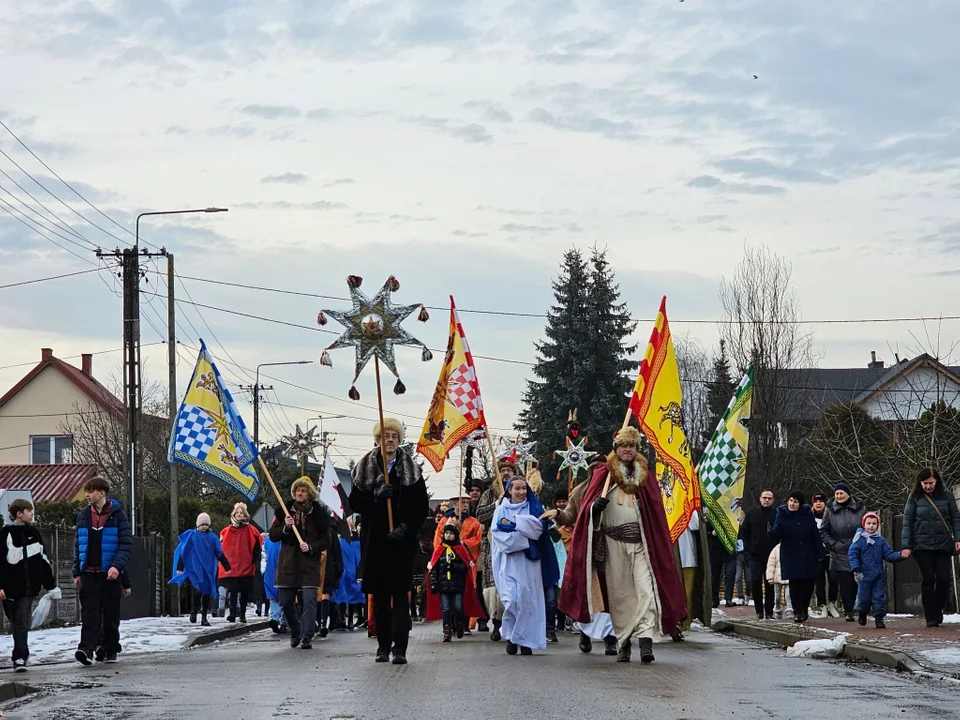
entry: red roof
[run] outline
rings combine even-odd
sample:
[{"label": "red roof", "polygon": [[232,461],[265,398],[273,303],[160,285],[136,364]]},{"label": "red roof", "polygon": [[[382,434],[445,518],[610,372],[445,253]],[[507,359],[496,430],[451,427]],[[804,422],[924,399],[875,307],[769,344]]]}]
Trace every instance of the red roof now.
[{"label": "red roof", "polygon": [[48,367],[54,368],[72,382],[97,404],[103,409],[122,414],[124,407],[123,402],[119,399],[90,374],[55,357],[49,349],[44,349],[42,360],[4,395],[0,399],[0,409],[21,390]]},{"label": "red roof", "polygon": [[0,489],[25,489],[31,492],[34,502],[65,500],[73,500],[81,492],[85,482],[98,474],[97,464],[35,464],[33,465],[0,465]]}]

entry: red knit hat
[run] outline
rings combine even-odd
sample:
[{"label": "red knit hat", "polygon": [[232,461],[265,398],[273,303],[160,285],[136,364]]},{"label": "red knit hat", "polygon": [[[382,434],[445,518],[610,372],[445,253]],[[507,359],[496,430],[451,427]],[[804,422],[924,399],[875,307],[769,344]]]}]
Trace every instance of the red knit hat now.
[{"label": "red knit hat", "polygon": [[880,523],[880,516],[875,512],[868,512],[864,514],[864,515],[861,521],[861,527],[865,529],[865,523],[868,518],[875,518],[879,529]]}]

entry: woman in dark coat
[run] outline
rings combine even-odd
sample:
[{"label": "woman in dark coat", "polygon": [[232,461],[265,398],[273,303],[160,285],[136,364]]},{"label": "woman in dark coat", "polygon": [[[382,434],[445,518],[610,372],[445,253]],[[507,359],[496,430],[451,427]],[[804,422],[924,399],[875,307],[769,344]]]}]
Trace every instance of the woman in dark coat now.
[{"label": "woman in dark coat", "polygon": [[781,578],[789,582],[791,599],[794,612],[794,622],[799,623],[805,622],[808,618],[809,607],[821,561],[825,552],[813,513],[809,505],[804,504],[805,496],[803,492],[795,490],[789,494],[787,504],[778,507],[772,533],[780,542],[780,568]]},{"label": "woman in dark coat", "polygon": [[[278,508],[270,532],[270,540],[281,543],[277,566],[275,585],[278,590],[279,598],[291,635],[290,641],[293,648],[311,649],[316,626],[317,594],[322,587],[321,566],[323,553],[330,546],[330,519],[323,505],[318,502],[318,492],[309,477],[301,477],[291,485],[292,499],[288,505],[289,515],[284,515],[282,508]],[[294,528],[299,532],[302,542],[297,540]],[[296,604],[299,595],[300,605]]]},{"label": "woman in dark coat", "polygon": [[953,553],[960,552],[960,514],[956,500],[944,487],[940,473],[932,466],[918,472],[915,486],[905,505],[901,542],[904,558],[913,555],[920,569],[922,578],[922,600],[927,627],[939,627],[943,620],[943,613],[951,584],[951,565]]},{"label": "woman in dark coat", "polygon": [[847,622],[853,622],[856,602],[857,585],[852,572],[848,554],[856,533],[861,529],[861,522],[867,508],[857,498],[853,497],[850,485],[841,481],[835,486],[833,499],[827,502],[820,530],[822,541],[830,555],[832,568],[836,576]]}]

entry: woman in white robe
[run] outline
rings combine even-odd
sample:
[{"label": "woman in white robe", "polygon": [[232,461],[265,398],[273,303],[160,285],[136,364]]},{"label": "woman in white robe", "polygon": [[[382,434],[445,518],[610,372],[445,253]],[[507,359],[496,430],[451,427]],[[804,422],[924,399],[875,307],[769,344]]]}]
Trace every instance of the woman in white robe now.
[{"label": "woman in white robe", "polygon": [[538,549],[536,543],[544,531],[543,523],[537,515],[531,514],[531,504],[527,497],[527,486],[524,478],[514,477],[507,486],[505,495],[496,508],[491,526],[491,547],[493,572],[504,610],[500,634],[507,643],[506,653],[514,656],[519,648],[521,655],[531,655],[533,649],[546,649],[546,616],[543,586]]}]

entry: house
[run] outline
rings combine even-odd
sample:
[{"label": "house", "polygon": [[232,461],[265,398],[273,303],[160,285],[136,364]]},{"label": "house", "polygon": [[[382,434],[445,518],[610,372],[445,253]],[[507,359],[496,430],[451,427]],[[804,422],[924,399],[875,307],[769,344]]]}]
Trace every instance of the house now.
[{"label": "house", "polygon": [[75,412],[108,412],[122,418],[124,404],[93,376],[92,354],[82,354],[79,368],[55,357],[51,348],[42,348],[40,362],[0,398],[0,465],[25,465],[70,464],[73,459],[73,438],[63,433],[63,426]]},{"label": "house", "polygon": [[889,368],[873,351],[870,363],[861,368],[825,369],[799,369],[779,371],[778,382],[782,384],[785,395],[784,409],[779,418],[785,440],[791,440],[802,435],[816,424],[828,407],[843,404],[856,404],[875,419],[885,423],[913,422],[934,404],[941,402],[960,409],[960,367],[945,365],[928,354],[922,354],[910,360],[899,360]]},{"label": "house", "polygon": [[71,501],[84,499],[83,487],[87,481],[98,474],[98,466],[94,464],[65,463],[60,464],[12,465],[0,465],[0,490],[28,490],[34,502],[46,502],[64,500]]}]

